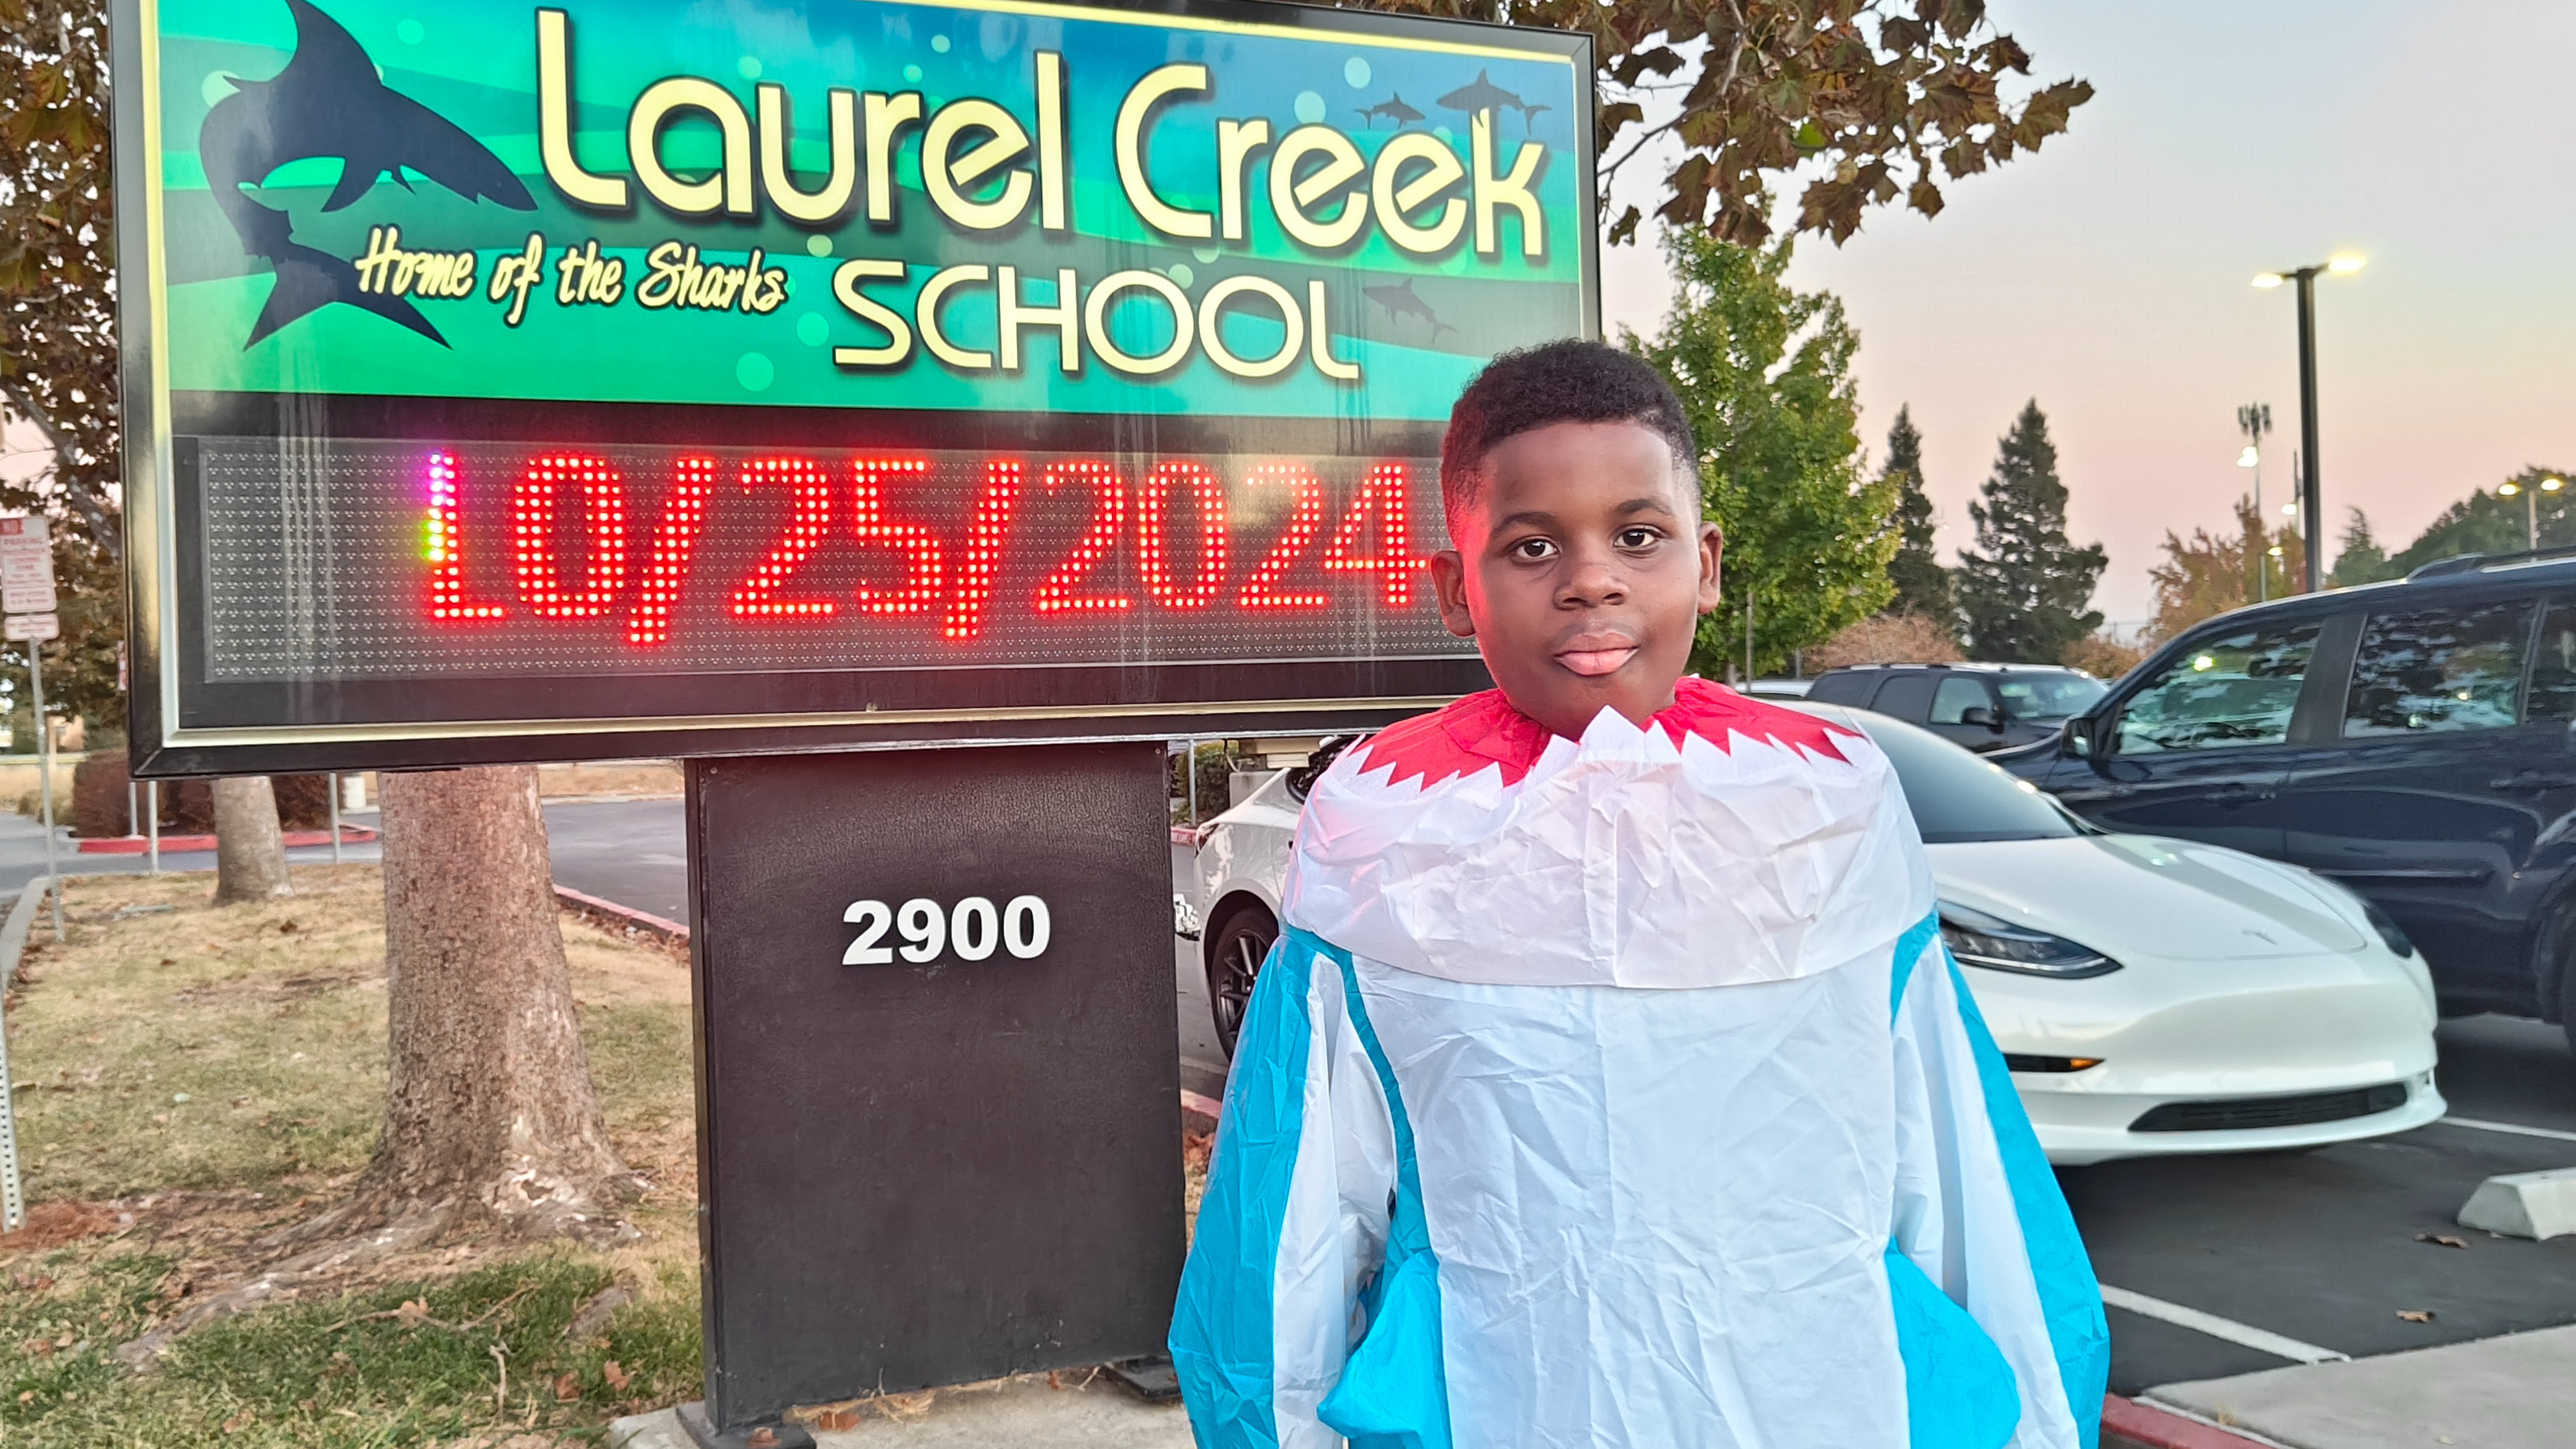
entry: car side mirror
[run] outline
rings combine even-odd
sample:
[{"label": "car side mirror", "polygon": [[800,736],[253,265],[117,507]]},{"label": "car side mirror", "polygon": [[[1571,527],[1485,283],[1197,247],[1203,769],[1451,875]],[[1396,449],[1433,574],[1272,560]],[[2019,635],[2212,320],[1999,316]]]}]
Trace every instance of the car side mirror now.
[{"label": "car side mirror", "polygon": [[1999,732],[2003,729],[2003,722],[1996,710],[1983,706],[1973,706],[1963,710],[1959,719],[1963,725],[1978,726]]},{"label": "car side mirror", "polygon": [[2082,758],[2091,758],[2097,751],[2099,722],[2091,716],[2078,716],[2068,720],[2063,727],[2063,737],[2067,753]]}]

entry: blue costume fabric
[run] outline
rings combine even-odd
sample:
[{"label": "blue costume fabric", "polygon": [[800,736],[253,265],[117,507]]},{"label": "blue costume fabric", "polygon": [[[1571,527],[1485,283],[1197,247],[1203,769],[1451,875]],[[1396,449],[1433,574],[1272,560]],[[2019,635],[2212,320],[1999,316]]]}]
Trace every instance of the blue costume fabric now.
[{"label": "blue costume fabric", "polygon": [[1686,679],[1675,706],[1643,730],[1606,711],[1579,741],[1552,738],[1491,693],[1389,730],[1335,764],[1306,804],[1283,901],[1285,933],[1263,969],[1240,1037],[1170,1344],[1202,1449],[1533,1449],[1671,1446],[1675,1449],[2093,1449],[2109,1348],[2098,1290],[2074,1225],[1961,976],[1942,946],[1920,840],[1883,755],[1851,732]]}]

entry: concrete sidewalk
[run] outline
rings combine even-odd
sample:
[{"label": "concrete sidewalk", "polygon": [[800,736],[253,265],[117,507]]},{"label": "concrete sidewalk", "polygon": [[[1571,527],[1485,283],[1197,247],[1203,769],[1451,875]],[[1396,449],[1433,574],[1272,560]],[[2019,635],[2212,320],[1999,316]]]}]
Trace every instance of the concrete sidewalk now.
[{"label": "concrete sidewalk", "polygon": [[[1190,1449],[1192,1440],[1185,1413],[1178,1404],[1152,1407],[1104,1376],[1084,1382],[1083,1373],[1068,1370],[1057,1377],[1062,1387],[1051,1388],[1045,1375],[1033,1375],[862,1402],[855,1428],[812,1430],[818,1449]],[[614,1421],[607,1436],[607,1449],[695,1449],[672,1409]]]},{"label": "concrete sidewalk", "polygon": [[2295,1449],[2423,1449],[2447,1444],[2482,1449],[2562,1449],[2576,1442],[2576,1325],[2521,1333],[2433,1348],[2161,1386],[2143,1396],[2148,1403],[2172,1406]]}]

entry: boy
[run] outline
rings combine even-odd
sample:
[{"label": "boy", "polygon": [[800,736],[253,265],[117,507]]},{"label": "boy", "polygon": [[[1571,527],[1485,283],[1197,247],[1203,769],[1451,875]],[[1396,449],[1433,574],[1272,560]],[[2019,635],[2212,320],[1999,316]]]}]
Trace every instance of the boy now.
[{"label": "boy", "polygon": [[1284,934],[1260,977],[1240,1040],[1170,1345],[1201,1446],[1544,1446],[2072,1449],[2094,1443],[2108,1359],[2099,1294],[2055,1183],[1941,940],[1920,840],[1886,760],[1857,733],[1683,676],[1698,616],[1717,606],[1720,534],[1700,518],[1691,429],[1672,394],[1645,363],[1597,343],[1560,342],[1497,358],[1459,398],[1444,445],[1442,491],[1454,547],[1431,561],[1444,623],[1478,645],[1500,688],[1384,731],[1334,764],[1308,799],[1283,896]]}]

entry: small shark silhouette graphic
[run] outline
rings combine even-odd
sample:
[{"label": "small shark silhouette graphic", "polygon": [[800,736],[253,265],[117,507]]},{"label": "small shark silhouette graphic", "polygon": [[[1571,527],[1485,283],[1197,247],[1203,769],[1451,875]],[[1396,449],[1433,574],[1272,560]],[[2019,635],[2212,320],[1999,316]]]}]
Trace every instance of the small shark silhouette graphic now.
[{"label": "small shark silhouette graphic", "polygon": [[1476,81],[1439,98],[1437,104],[1445,108],[1471,113],[1492,109],[1525,109],[1525,102],[1517,95],[1494,85],[1485,70],[1480,69]]},{"label": "small shark silhouette graphic", "polygon": [[1457,329],[1439,321],[1436,315],[1414,291],[1412,279],[1408,278],[1397,284],[1363,288],[1363,296],[1387,309],[1392,318],[1417,317],[1431,326],[1431,339],[1435,344],[1443,333],[1456,334]]},{"label": "small shark silhouette graphic", "polygon": [[1384,117],[1398,126],[1423,119],[1423,114],[1403,101],[1399,93],[1392,93],[1387,101],[1359,109],[1359,114],[1373,125],[1378,118]]},{"label": "small shark silhouette graphic", "polygon": [[1547,103],[1532,103],[1491,83],[1488,73],[1480,68],[1476,81],[1439,98],[1437,102],[1441,107],[1471,114],[1488,110],[1518,110],[1522,115],[1525,133],[1529,129],[1537,114],[1553,108]]},{"label": "small shark silhouette graphic", "polygon": [[234,79],[237,91],[212,105],[200,133],[200,153],[215,200],[240,238],[246,254],[270,262],[276,281],[244,350],[291,322],[335,302],[362,307],[446,346],[444,337],[407,299],[360,291],[358,271],[348,260],[295,243],[288,214],[255,201],[247,191],[291,160],[341,158],[344,170],[322,209],[335,212],[356,202],[384,175],[410,190],[408,171],[438,182],[470,201],[490,199],[518,211],[535,210],[535,202],[519,179],[487,149],[452,122],[384,86],[369,55],[345,29],[306,0],[286,0],[297,26],[298,47],[281,73],[265,81]]}]

